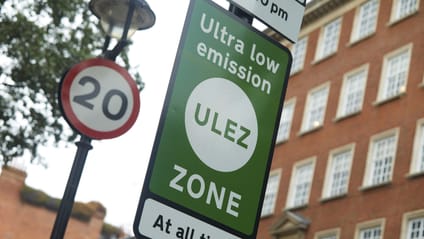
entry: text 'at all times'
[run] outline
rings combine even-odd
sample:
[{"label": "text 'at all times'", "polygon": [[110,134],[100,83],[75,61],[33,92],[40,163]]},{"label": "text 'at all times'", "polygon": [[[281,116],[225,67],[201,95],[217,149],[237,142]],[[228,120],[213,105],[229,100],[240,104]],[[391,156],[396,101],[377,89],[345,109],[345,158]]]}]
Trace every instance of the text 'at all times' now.
[{"label": "text 'at all times'", "polygon": [[175,235],[176,238],[181,239],[212,239],[210,236],[205,233],[201,232],[197,232],[196,229],[189,226],[175,226],[173,221],[169,218],[166,218],[162,215],[158,215],[153,225],[153,228],[156,229],[160,230],[160,231],[169,235]]}]

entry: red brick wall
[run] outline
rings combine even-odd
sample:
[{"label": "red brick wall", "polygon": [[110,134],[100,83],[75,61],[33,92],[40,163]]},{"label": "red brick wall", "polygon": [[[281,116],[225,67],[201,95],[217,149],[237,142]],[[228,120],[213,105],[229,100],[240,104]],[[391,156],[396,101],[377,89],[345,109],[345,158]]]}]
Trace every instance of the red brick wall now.
[{"label": "red brick wall", "polygon": [[[8,167],[4,167],[0,176],[0,239],[43,239],[50,238],[51,233],[56,216],[56,213],[41,207],[37,207],[23,202],[20,198],[20,191],[24,184],[26,174],[19,170]],[[71,218],[68,224],[64,239],[99,239],[103,221],[104,215],[99,216],[93,216],[89,222],[84,222]]]},{"label": "red brick wall", "polygon": [[[320,28],[309,33],[306,58],[303,70],[289,79],[286,100],[297,97],[289,141],[276,145],[271,169],[282,169],[278,195],[274,215],[261,219],[257,239],[272,239],[269,229],[282,217],[286,204],[293,164],[298,161],[314,156],[317,158],[308,206],[290,211],[300,214],[311,221],[305,235],[305,239],[313,239],[316,232],[336,228],[341,228],[340,238],[354,238],[355,228],[358,223],[379,218],[386,218],[384,239],[399,239],[403,213],[424,208],[424,177],[408,178],[416,124],[418,119],[424,118],[424,88],[418,86],[424,81],[424,13],[424,2],[420,0],[420,8],[417,13],[393,25],[388,26],[392,0],[380,0],[379,16],[376,32],[371,37],[353,45],[349,44],[355,9],[346,12],[343,17],[338,50],[336,54],[318,63],[313,63]],[[399,138],[392,180],[389,185],[361,191],[370,138],[373,134],[399,127]],[[397,99],[378,106],[373,104],[376,100],[382,71],[384,56],[409,43],[413,43],[406,94]],[[329,151],[350,143],[356,143],[347,196],[321,203],[321,197]],[[369,64],[369,69],[364,102],[362,110],[359,114],[343,120],[335,122],[335,118],[344,74],[364,64]],[[304,135],[299,135],[307,95],[309,90],[329,80],[331,83],[324,123],[322,128]]]}]

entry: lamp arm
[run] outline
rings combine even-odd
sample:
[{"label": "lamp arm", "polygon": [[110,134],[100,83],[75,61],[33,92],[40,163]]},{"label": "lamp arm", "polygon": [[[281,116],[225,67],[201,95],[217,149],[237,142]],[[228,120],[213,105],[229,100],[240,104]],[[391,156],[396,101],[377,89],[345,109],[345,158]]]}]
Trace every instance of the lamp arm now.
[{"label": "lamp arm", "polygon": [[135,7],[135,0],[130,0],[129,2],[129,6],[125,23],[123,31],[121,38],[122,41],[126,41],[127,40],[127,36],[128,34],[129,28],[131,24],[134,13]]},{"label": "lamp arm", "polygon": [[126,40],[121,39],[115,46],[112,50],[107,50],[103,52],[103,56],[107,59],[114,61],[115,61],[116,58],[121,52],[125,47],[131,44],[131,41],[124,39]]}]

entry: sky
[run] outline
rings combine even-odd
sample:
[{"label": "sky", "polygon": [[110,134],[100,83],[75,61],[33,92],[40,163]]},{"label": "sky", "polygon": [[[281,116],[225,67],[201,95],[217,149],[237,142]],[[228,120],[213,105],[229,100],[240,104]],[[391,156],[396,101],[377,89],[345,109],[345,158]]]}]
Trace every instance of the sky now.
[{"label": "sky", "polygon": [[[134,43],[130,46],[129,53],[131,63],[140,74],[145,84],[145,88],[140,95],[140,112],[137,120],[133,127],[125,134],[117,138],[105,140],[92,140],[93,149],[89,151],[80,181],[75,200],[82,202],[98,201],[106,207],[107,211],[105,222],[122,228],[128,233],[132,234],[132,226],[137,208],[157,128],[173,66],[188,6],[190,0],[166,1],[157,1],[149,0],[149,4],[156,16],[156,23],[152,28],[136,32],[131,39]],[[77,149],[76,145],[70,143],[68,147],[50,148],[43,149],[42,154],[47,160],[48,168],[37,165],[27,164],[26,168],[28,175],[26,182],[29,186],[39,189],[56,198],[62,198]],[[213,0],[228,10],[228,4],[226,0]],[[254,23],[260,28],[264,25]]]}]

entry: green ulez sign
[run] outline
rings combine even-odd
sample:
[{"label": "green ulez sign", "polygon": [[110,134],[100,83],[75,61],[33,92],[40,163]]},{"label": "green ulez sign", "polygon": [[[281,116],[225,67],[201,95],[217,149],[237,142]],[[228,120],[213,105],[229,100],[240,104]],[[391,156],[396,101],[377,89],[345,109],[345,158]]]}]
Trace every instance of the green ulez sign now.
[{"label": "green ulez sign", "polygon": [[189,9],[158,129],[134,225],[134,232],[138,238],[222,239],[235,238],[255,238],[264,192],[281,111],[291,62],[291,54],[287,49],[226,11],[209,0],[191,0]]}]

